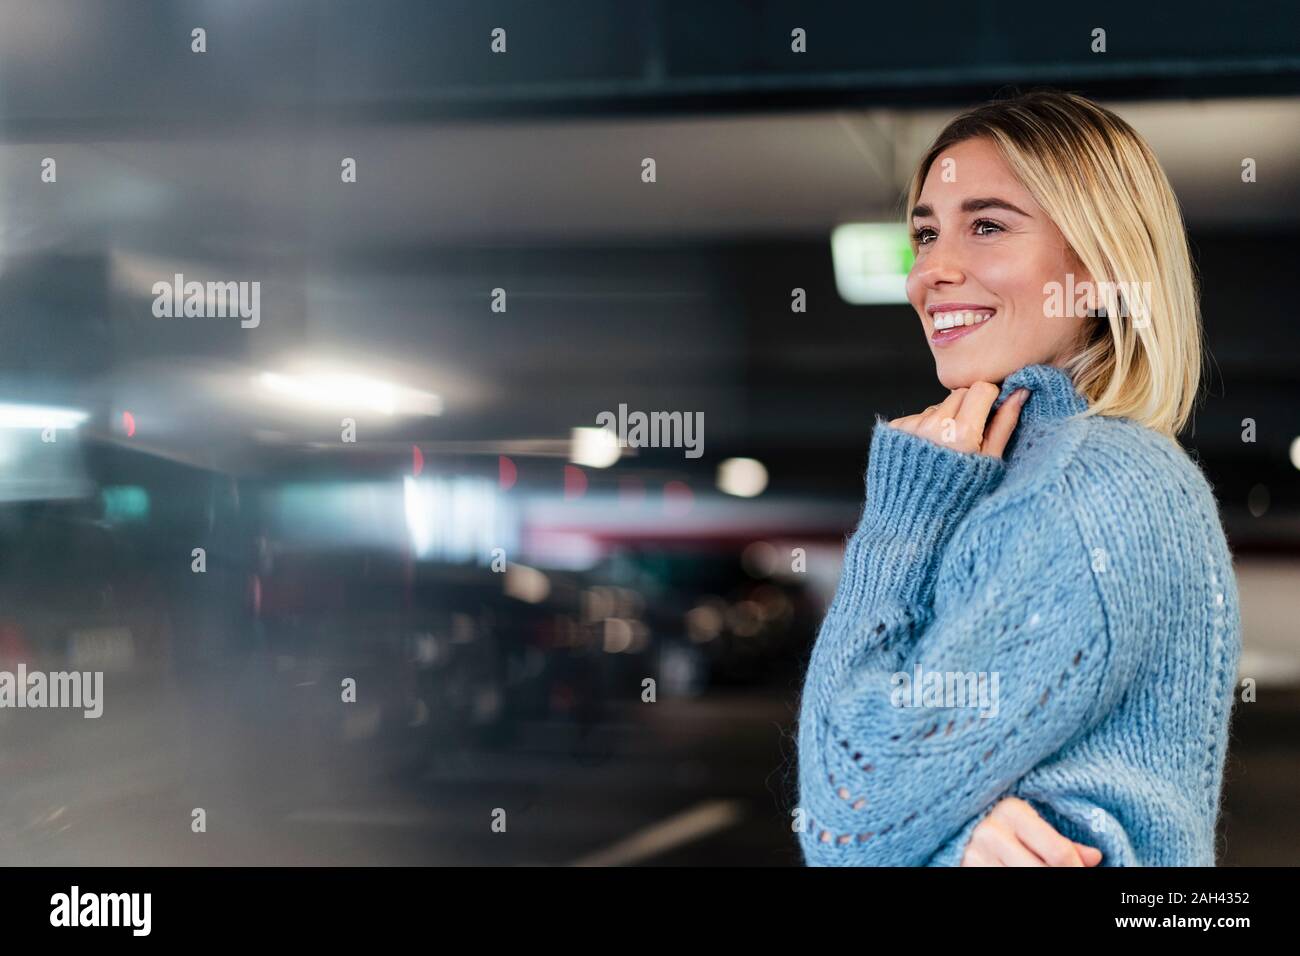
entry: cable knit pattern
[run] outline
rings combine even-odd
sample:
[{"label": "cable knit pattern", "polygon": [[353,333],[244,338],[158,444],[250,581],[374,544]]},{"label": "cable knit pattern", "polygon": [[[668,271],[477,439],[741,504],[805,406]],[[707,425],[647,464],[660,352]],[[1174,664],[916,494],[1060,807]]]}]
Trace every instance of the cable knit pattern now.
[{"label": "cable knit pattern", "polygon": [[[1021,386],[1031,390],[1003,460],[958,452],[894,428],[878,417],[872,434],[862,518],[848,542],[842,576],[810,657],[801,703],[798,744],[802,852],[808,865],[958,865],[971,833],[998,800],[1012,794],[1028,801],[1059,833],[1102,850],[1104,866],[1215,865],[1215,834],[1240,642],[1238,596],[1232,561],[1211,490],[1199,468],[1175,442],[1128,419],[1077,415],[1087,404],[1061,368],[1033,364],[1006,378],[995,407]],[[983,679],[984,697],[953,695]]]}]

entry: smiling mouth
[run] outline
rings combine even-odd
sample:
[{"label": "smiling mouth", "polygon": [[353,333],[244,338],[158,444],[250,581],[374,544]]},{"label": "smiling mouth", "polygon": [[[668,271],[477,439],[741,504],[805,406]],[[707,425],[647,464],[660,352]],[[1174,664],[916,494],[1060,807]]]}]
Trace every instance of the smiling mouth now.
[{"label": "smiling mouth", "polygon": [[964,310],[956,311],[936,312],[933,317],[935,330],[940,331],[960,327],[967,327],[983,323],[993,316],[994,310]]},{"label": "smiling mouth", "polygon": [[970,310],[949,310],[932,313],[934,330],[931,336],[931,342],[936,345],[944,345],[968,334],[984,326],[995,315],[996,309],[974,309]]}]

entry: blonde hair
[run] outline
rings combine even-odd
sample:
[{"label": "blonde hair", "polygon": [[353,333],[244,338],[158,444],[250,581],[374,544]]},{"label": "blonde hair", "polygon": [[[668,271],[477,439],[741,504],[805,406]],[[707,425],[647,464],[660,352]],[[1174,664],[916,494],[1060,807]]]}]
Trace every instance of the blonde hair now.
[{"label": "blonde hair", "polygon": [[1085,413],[1127,417],[1173,437],[1186,425],[1198,400],[1203,348],[1197,285],[1181,214],[1175,195],[1155,155],[1143,138],[1122,118],[1081,96],[1044,90],[978,106],[950,122],[927,151],[910,183],[906,210],[915,207],[930,167],[943,151],[962,141],[983,137],[995,144],[1014,173],[1052,220],[1092,278],[1105,317],[1090,321],[1065,367],[1089,407]]}]

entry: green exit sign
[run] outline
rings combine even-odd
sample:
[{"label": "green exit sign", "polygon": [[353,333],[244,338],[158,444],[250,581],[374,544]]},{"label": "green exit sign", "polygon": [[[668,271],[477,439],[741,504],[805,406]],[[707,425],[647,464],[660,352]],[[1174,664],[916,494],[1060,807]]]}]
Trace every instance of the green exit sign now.
[{"label": "green exit sign", "polygon": [[835,278],[838,292],[845,301],[854,304],[894,304],[907,302],[906,279],[914,260],[907,226],[900,223],[846,223],[833,229],[831,240]]}]

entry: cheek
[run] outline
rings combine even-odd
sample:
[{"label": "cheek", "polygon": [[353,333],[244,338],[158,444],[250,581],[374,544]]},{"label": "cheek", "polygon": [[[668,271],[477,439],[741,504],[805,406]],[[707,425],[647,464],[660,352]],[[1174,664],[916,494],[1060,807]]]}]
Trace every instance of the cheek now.
[{"label": "cheek", "polygon": [[1001,257],[988,263],[980,273],[982,283],[1007,306],[1010,313],[1017,321],[1031,320],[1043,313],[1043,284],[1049,280],[1040,276],[1040,270],[1022,260],[1018,262],[1013,258]]},{"label": "cheek", "polygon": [[925,289],[917,274],[915,266],[908,274],[905,287],[906,295],[909,301],[918,312],[923,311]]},{"label": "cheek", "polygon": [[1019,265],[1005,262],[991,263],[987,274],[990,287],[1006,305],[1009,319],[1000,331],[1000,340],[1023,361],[1043,361],[1043,356],[1054,353],[1070,340],[1081,324],[1072,314],[1064,317],[1048,314],[1048,293],[1043,290],[1051,283],[1066,285],[1067,264],[1057,256],[1031,255],[1021,258]]}]

